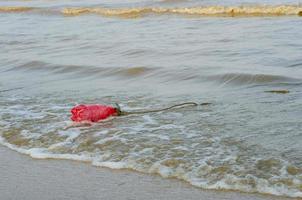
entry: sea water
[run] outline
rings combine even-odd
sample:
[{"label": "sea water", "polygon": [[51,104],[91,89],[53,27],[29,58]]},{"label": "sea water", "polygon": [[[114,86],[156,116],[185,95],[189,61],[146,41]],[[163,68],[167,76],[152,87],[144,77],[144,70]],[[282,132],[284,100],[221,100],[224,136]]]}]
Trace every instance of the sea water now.
[{"label": "sea water", "polygon": [[[183,180],[195,186],[207,189],[226,189],[302,198],[302,30],[301,5],[299,1],[287,0],[212,1],[176,0],[81,1],[77,0],[49,1],[10,1],[0,0],[0,142],[7,147],[36,158],[70,159],[89,162],[93,165],[119,169],[129,169]],[[117,102],[125,111],[144,110],[166,107],[188,101],[210,104],[171,110],[163,112],[117,117],[89,126],[71,126],[70,109],[77,104],[99,103],[112,105]]]}]

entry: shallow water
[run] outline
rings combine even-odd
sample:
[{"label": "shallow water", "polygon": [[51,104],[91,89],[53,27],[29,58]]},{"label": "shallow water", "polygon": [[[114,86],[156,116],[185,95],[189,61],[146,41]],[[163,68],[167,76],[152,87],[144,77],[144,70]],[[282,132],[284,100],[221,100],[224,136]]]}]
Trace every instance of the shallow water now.
[{"label": "shallow water", "polygon": [[[302,197],[302,108],[302,39],[302,22],[298,15],[302,7],[295,1],[198,1],[105,1],[2,1],[0,3],[0,142],[8,147],[36,158],[61,158],[88,161],[93,165],[114,168],[128,168],[147,173],[156,173],[166,177],[176,177],[203,188],[218,189],[233,189],[248,192],[255,192],[294,197]],[[168,112],[118,117],[89,126],[66,128],[71,124],[69,111],[74,105],[82,103],[95,103],[112,104],[117,101],[125,111],[165,107],[186,101],[207,102],[211,105],[177,109]],[[75,15],[66,15],[65,10],[70,8],[76,10],[84,8],[85,12]],[[202,9],[209,13],[188,13]],[[211,14],[222,8],[228,12]],[[239,9],[241,13],[229,11]],[[156,14],[155,9],[164,11]],[[186,14],[172,11],[186,11]],[[146,9],[140,13],[136,9]]]}]

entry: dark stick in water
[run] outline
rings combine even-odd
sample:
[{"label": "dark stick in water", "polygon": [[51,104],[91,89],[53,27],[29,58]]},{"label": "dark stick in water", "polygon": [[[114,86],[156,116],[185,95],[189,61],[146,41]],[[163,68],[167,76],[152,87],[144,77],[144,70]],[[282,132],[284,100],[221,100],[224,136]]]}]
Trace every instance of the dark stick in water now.
[{"label": "dark stick in water", "polygon": [[[198,106],[198,104],[194,102],[187,102],[185,103],[177,104],[166,108],[160,109],[150,110],[134,111],[132,112],[122,111],[119,105],[117,103],[116,105],[117,107],[116,108],[118,112],[119,117],[120,116],[123,115],[140,114],[152,113],[164,111],[169,110],[175,108],[180,108],[186,106]],[[204,105],[206,104],[202,104],[200,105]]]}]

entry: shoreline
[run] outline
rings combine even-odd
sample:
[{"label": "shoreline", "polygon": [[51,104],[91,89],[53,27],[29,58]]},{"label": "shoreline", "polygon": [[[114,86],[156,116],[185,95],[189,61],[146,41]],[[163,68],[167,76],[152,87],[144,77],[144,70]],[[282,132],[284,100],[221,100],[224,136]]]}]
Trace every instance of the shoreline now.
[{"label": "shoreline", "polygon": [[95,167],[82,162],[67,160],[45,159],[34,159],[29,156],[18,153],[0,144],[0,192],[3,200],[13,200],[18,199],[29,200],[42,199],[40,200],[57,199],[87,199],[91,200],[96,199],[106,199],[111,200],[127,199],[131,200],[136,199],[169,199],[177,200],[190,199],[195,200],[199,199],[208,200],[220,199],[231,200],[281,200],[300,199],[298,198],[288,198],[262,194],[246,193],[231,191],[207,190],[195,187],[176,179],[165,179],[156,175],[139,173],[131,170],[117,170],[101,167]]}]

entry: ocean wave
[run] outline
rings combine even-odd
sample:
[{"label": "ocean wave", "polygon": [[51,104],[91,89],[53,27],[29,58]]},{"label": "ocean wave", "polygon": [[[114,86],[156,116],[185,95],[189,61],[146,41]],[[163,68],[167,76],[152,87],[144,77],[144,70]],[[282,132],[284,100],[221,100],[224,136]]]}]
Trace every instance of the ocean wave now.
[{"label": "ocean wave", "polygon": [[34,9],[33,7],[23,7],[19,6],[21,7],[13,6],[2,7],[4,6],[1,7],[0,5],[0,13],[3,12],[23,12],[30,11]]},{"label": "ocean wave", "polygon": [[235,17],[238,16],[246,17],[259,16],[284,16],[293,15],[302,16],[302,5],[278,5],[274,6],[270,5],[244,6],[218,6],[181,7],[177,8],[153,7],[144,7],[122,8],[89,7],[78,7],[62,8],[58,11],[59,10],[51,10],[51,8],[18,7],[0,7],[0,12],[22,12],[34,10],[39,10],[38,14],[42,12],[51,13],[60,13],[66,16],[78,16],[84,14],[96,14],[108,17],[135,18],[150,15],[165,15],[169,14],[180,15],[207,16]]},{"label": "ocean wave", "polygon": [[[302,169],[300,164],[295,164],[282,155],[276,154],[260,145],[250,144],[245,140],[225,134],[224,130],[229,128],[227,121],[220,124],[221,119],[227,116],[221,116],[223,112],[202,111],[208,116],[201,119],[201,113],[188,109],[176,110],[163,114],[149,114],[143,116],[119,117],[113,120],[100,122],[89,127],[81,127],[65,128],[70,122],[68,118],[69,110],[74,101],[69,101],[59,93],[45,96],[31,96],[23,97],[13,94],[4,96],[0,99],[4,106],[0,111],[0,144],[19,152],[38,159],[66,159],[87,162],[94,166],[99,166],[117,169],[130,169],[151,174],[158,174],[166,178],[177,178],[198,187],[208,189],[218,189],[237,190],[247,192],[255,192],[294,197],[302,197],[301,180]],[[107,99],[108,102],[113,102],[112,98],[95,99],[95,101],[101,102]],[[145,103],[155,107],[155,100],[150,100]],[[80,101],[93,102],[90,98]],[[132,95],[127,98],[137,101]],[[230,120],[231,123],[236,123],[236,120]],[[260,126],[259,130],[262,134],[263,130]],[[129,106],[137,108],[141,106]]]},{"label": "ocean wave", "polygon": [[188,15],[211,16],[271,16],[294,15],[302,15],[302,6],[282,5],[278,6],[240,6],[236,7],[228,6],[230,7],[222,6],[194,7],[182,8],[148,8],[150,7],[142,8],[118,8],[114,9],[108,8],[66,8],[62,10],[62,13],[66,15],[78,15],[82,14],[89,13],[99,14],[105,16],[130,17],[140,17],[146,14],[160,14],[158,15],[167,14],[177,14]]},{"label": "ocean wave", "polygon": [[122,77],[127,78],[143,76],[147,74],[152,71],[156,70],[156,68],[146,67],[142,66],[124,67],[98,67],[92,66],[70,65],[66,65],[54,64],[38,61],[30,61],[11,67],[5,71],[8,72],[17,70],[27,72],[46,72],[46,73],[50,72],[54,74],[66,74],[75,75],[81,77],[91,76],[108,77]]},{"label": "ocean wave", "polygon": [[[199,165],[195,166],[188,163],[184,159],[176,158],[168,158],[152,163],[148,163],[147,167],[143,162],[151,162],[142,154],[141,157],[137,154],[136,159],[130,158],[126,158],[119,160],[106,161],[113,156],[112,152],[101,155],[93,154],[87,152],[77,153],[56,153],[51,151],[53,146],[57,149],[65,145],[71,146],[70,142],[62,142],[51,146],[47,148],[19,146],[9,143],[0,134],[0,144],[20,153],[28,155],[33,158],[38,159],[58,159],[71,160],[89,163],[93,166],[100,167],[104,167],[114,169],[129,169],[144,173],[157,174],[165,178],[174,178],[185,181],[194,186],[205,189],[234,190],[251,193],[258,193],[290,197],[302,197],[301,184],[301,179],[294,177],[300,174],[302,170],[291,165],[282,160],[274,159],[270,159],[264,160],[260,159],[255,163],[255,167],[258,168],[259,172],[270,169],[279,170],[276,174],[265,175],[261,176],[242,172],[241,166],[234,166],[226,164],[225,166],[211,166],[209,157],[205,158],[203,162],[199,161]],[[152,154],[153,148],[144,149],[141,153]],[[239,159],[235,157],[225,158],[223,162],[227,162],[228,158],[233,161]],[[66,141],[70,139],[68,137]]]},{"label": "ocean wave", "polygon": [[223,74],[208,76],[206,79],[209,81],[213,81],[223,85],[251,85],[268,84],[273,83],[284,84],[291,84],[301,83],[301,80],[299,79],[286,76],[277,75],[263,74],[257,74],[237,73],[225,73],[227,74]]},{"label": "ocean wave", "polygon": [[205,82],[217,84],[220,86],[239,86],[262,85],[276,84],[283,85],[298,85],[302,84],[302,79],[294,77],[270,74],[235,73],[208,74],[199,73],[178,69],[171,70],[158,67],[139,66],[117,67],[104,67],[73,65],[65,65],[55,64],[38,61],[31,61],[16,65],[6,70],[6,72],[16,71],[16,70],[24,72],[50,73],[54,74],[69,75],[73,77],[81,77],[110,78],[124,80],[122,79],[128,80],[132,78],[144,78],[144,80],[151,79],[161,80],[165,82],[170,82],[195,83]]}]

